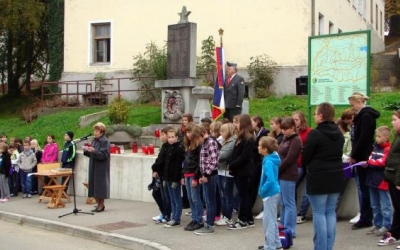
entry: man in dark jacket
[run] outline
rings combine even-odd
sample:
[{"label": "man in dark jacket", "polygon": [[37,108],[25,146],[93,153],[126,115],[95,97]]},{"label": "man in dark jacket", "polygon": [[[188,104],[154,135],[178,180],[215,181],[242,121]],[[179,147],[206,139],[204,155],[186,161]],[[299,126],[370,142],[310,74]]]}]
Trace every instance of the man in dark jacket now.
[{"label": "man in dark jacket", "polygon": [[[374,109],[366,105],[366,101],[370,98],[358,92],[354,92],[348,99],[352,109],[356,112],[353,121],[353,125],[351,133],[352,149],[350,156],[350,164],[353,164],[357,162],[368,160],[373,148],[374,140],[374,135],[376,128],[376,119],[380,118],[380,113]],[[351,227],[354,230],[365,228],[372,226],[372,209],[370,203],[370,199],[368,186],[365,185],[367,170],[364,168],[356,168],[356,179],[361,196],[359,199],[361,201],[360,208],[360,220]]]},{"label": "man in dark jacket", "polygon": [[237,64],[233,63],[227,62],[227,66],[226,70],[227,74],[226,80],[224,86],[224,95],[225,107],[224,118],[228,119],[232,122],[234,116],[241,114],[242,110],[242,106],[243,100],[245,93],[245,87],[244,78],[237,74]]}]

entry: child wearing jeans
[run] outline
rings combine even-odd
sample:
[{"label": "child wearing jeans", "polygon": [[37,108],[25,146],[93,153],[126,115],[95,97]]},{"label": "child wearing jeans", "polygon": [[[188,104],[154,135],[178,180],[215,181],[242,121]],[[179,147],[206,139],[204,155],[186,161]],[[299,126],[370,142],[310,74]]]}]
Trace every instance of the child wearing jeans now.
[{"label": "child wearing jeans", "polygon": [[8,151],[8,146],[5,142],[0,147],[0,189],[1,197],[0,202],[8,202],[10,197],[10,192],[8,184],[8,179],[11,166],[11,160],[10,155]]},{"label": "child wearing jeans", "polygon": [[164,227],[168,228],[180,226],[180,223],[182,211],[181,184],[182,167],[182,163],[184,159],[184,152],[183,148],[181,144],[178,140],[178,135],[176,129],[170,129],[167,133],[167,139],[168,143],[166,151],[164,170],[164,177],[163,186],[167,188],[171,201],[171,208],[172,212],[171,219]]},{"label": "child wearing jeans", "polygon": [[32,170],[37,163],[35,153],[32,152],[30,146],[30,142],[28,141],[24,141],[23,145],[24,149],[23,153],[22,151],[18,160],[18,166],[20,170],[20,178],[22,189],[23,194],[23,198],[31,198],[31,178],[28,174],[32,172]]},{"label": "child wearing jeans", "polygon": [[10,197],[18,196],[18,190],[20,182],[19,179],[19,172],[18,161],[20,153],[18,151],[18,147],[15,143],[9,145],[9,150],[8,150],[10,155],[11,161],[12,167],[11,165],[10,175],[8,179],[8,182],[10,190]]},{"label": "child wearing jeans", "polygon": [[391,203],[388,188],[388,184],[384,179],[384,171],[386,164],[386,160],[391,146],[389,141],[390,135],[390,129],[386,126],[382,126],[376,129],[376,140],[371,155],[367,161],[361,163],[364,163],[367,170],[366,180],[365,185],[369,187],[370,199],[371,205],[373,212],[373,226],[367,230],[367,234],[374,234],[377,236],[383,236],[390,228],[392,216]]},{"label": "child wearing jeans", "polygon": [[[161,185],[158,189],[152,191],[152,195],[158,206],[161,213],[158,216],[152,217],[153,221],[157,224],[162,223],[166,223],[170,221],[171,211],[171,203],[169,195],[167,189]],[[155,178],[159,178],[160,183],[162,183],[164,179],[164,169],[167,147],[168,147],[167,136],[167,132],[173,127],[169,126],[165,126],[161,131],[160,136],[160,140],[162,144],[157,158],[155,162],[152,166],[153,175],[152,173],[153,180]]]},{"label": "child wearing jeans", "polygon": [[218,165],[219,149],[218,142],[208,134],[211,132],[203,127],[199,127],[203,130],[200,134],[199,141],[202,145],[200,153],[200,163],[199,167],[201,175],[201,177],[198,182],[203,185],[203,194],[205,201],[207,210],[206,221],[204,227],[193,232],[198,235],[203,235],[212,234],[215,232],[214,225],[216,213],[216,197],[217,193],[218,171]]},{"label": "child wearing jeans", "polygon": [[279,200],[280,187],[278,177],[279,166],[281,161],[279,156],[276,151],[278,147],[277,140],[269,136],[264,136],[259,140],[258,151],[263,157],[262,164],[262,171],[259,189],[258,192],[263,201],[263,225],[265,240],[264,246],[260,246],[259,249],[270,250],[280,249],[282,245],[280,241],[278,227],[276,220],[277,216],[277,207]]}]

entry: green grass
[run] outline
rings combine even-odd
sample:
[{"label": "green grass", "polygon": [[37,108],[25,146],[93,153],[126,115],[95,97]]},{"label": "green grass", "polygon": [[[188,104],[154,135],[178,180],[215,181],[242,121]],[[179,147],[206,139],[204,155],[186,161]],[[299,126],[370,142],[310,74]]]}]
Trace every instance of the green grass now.
[{"label": "green grass", "polygon": [[[0,133],[6,133],[9,137],[19,137],[23,138],[28,135],[37,139],[42,146],[48,134],[54,134],[60,146],[63,144],[63,137],[66,131],[71,130],[75,132],[75,139],[92,132],[92,124],[83,128],[78,127],[79,117],[106,109],[106,107],[98,107],[75,109],[44,116],[40,116],[37,120],[29,124],[25,124],[19,117],[20,109],[29,103],[29,100],[4,97],[0,99]],[[275,116],[285,116],[290,115],[297,110],[301,110],[307,114],[307,96],[285,96],[283,97],[272,97],[265,99],[250,100],[250,115],[260,115],[264,120],[267,127],[269,127],[269,120]],[[161,121],[161,104],[130,104],[130,108],[128,124],[135,124],[141,126],[147,126],[151,124],[159,124]],[[391,121],[392,111],[388,110],[383,110],[384,103],[389,102],[397,102],[399,99],[399,94],[394,92],[386,93],[372,93],[370,105],[374,108],[381,112],[381,116],[378,120],[378,126],[386,125],[392,128]],[[340,117],[341,114],[348,106],[336,108],[336,116]],[[107,117],[103,117],[99,121],[103,122],[107,125],[109,121]],[[315,126],[312,122],[311,127]]]}]

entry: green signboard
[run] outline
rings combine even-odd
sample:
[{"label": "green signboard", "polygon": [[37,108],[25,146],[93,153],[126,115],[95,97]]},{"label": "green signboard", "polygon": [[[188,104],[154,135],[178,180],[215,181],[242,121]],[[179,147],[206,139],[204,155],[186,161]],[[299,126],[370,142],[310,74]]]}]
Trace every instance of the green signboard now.
[{"label": "green signboard", "polygon": [[356,91],[369,96],[370,76],[370,31],[362,31],[309,37],[309,51],[308,74],[308,95],[309,107],[317,105],[323,102],[328,102],[334,105],[348,105],[348,97]]}]

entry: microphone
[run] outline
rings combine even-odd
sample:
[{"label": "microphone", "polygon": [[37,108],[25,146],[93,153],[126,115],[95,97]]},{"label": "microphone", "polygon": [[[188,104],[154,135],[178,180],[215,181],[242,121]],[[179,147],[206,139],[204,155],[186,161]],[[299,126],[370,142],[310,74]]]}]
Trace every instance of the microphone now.
[{"label": "microphone", "polygon": [[80,141],[87,140],[88,140],[88,137],[93,135],[90,133],[88,135],[84,136],[79,139]]}]

